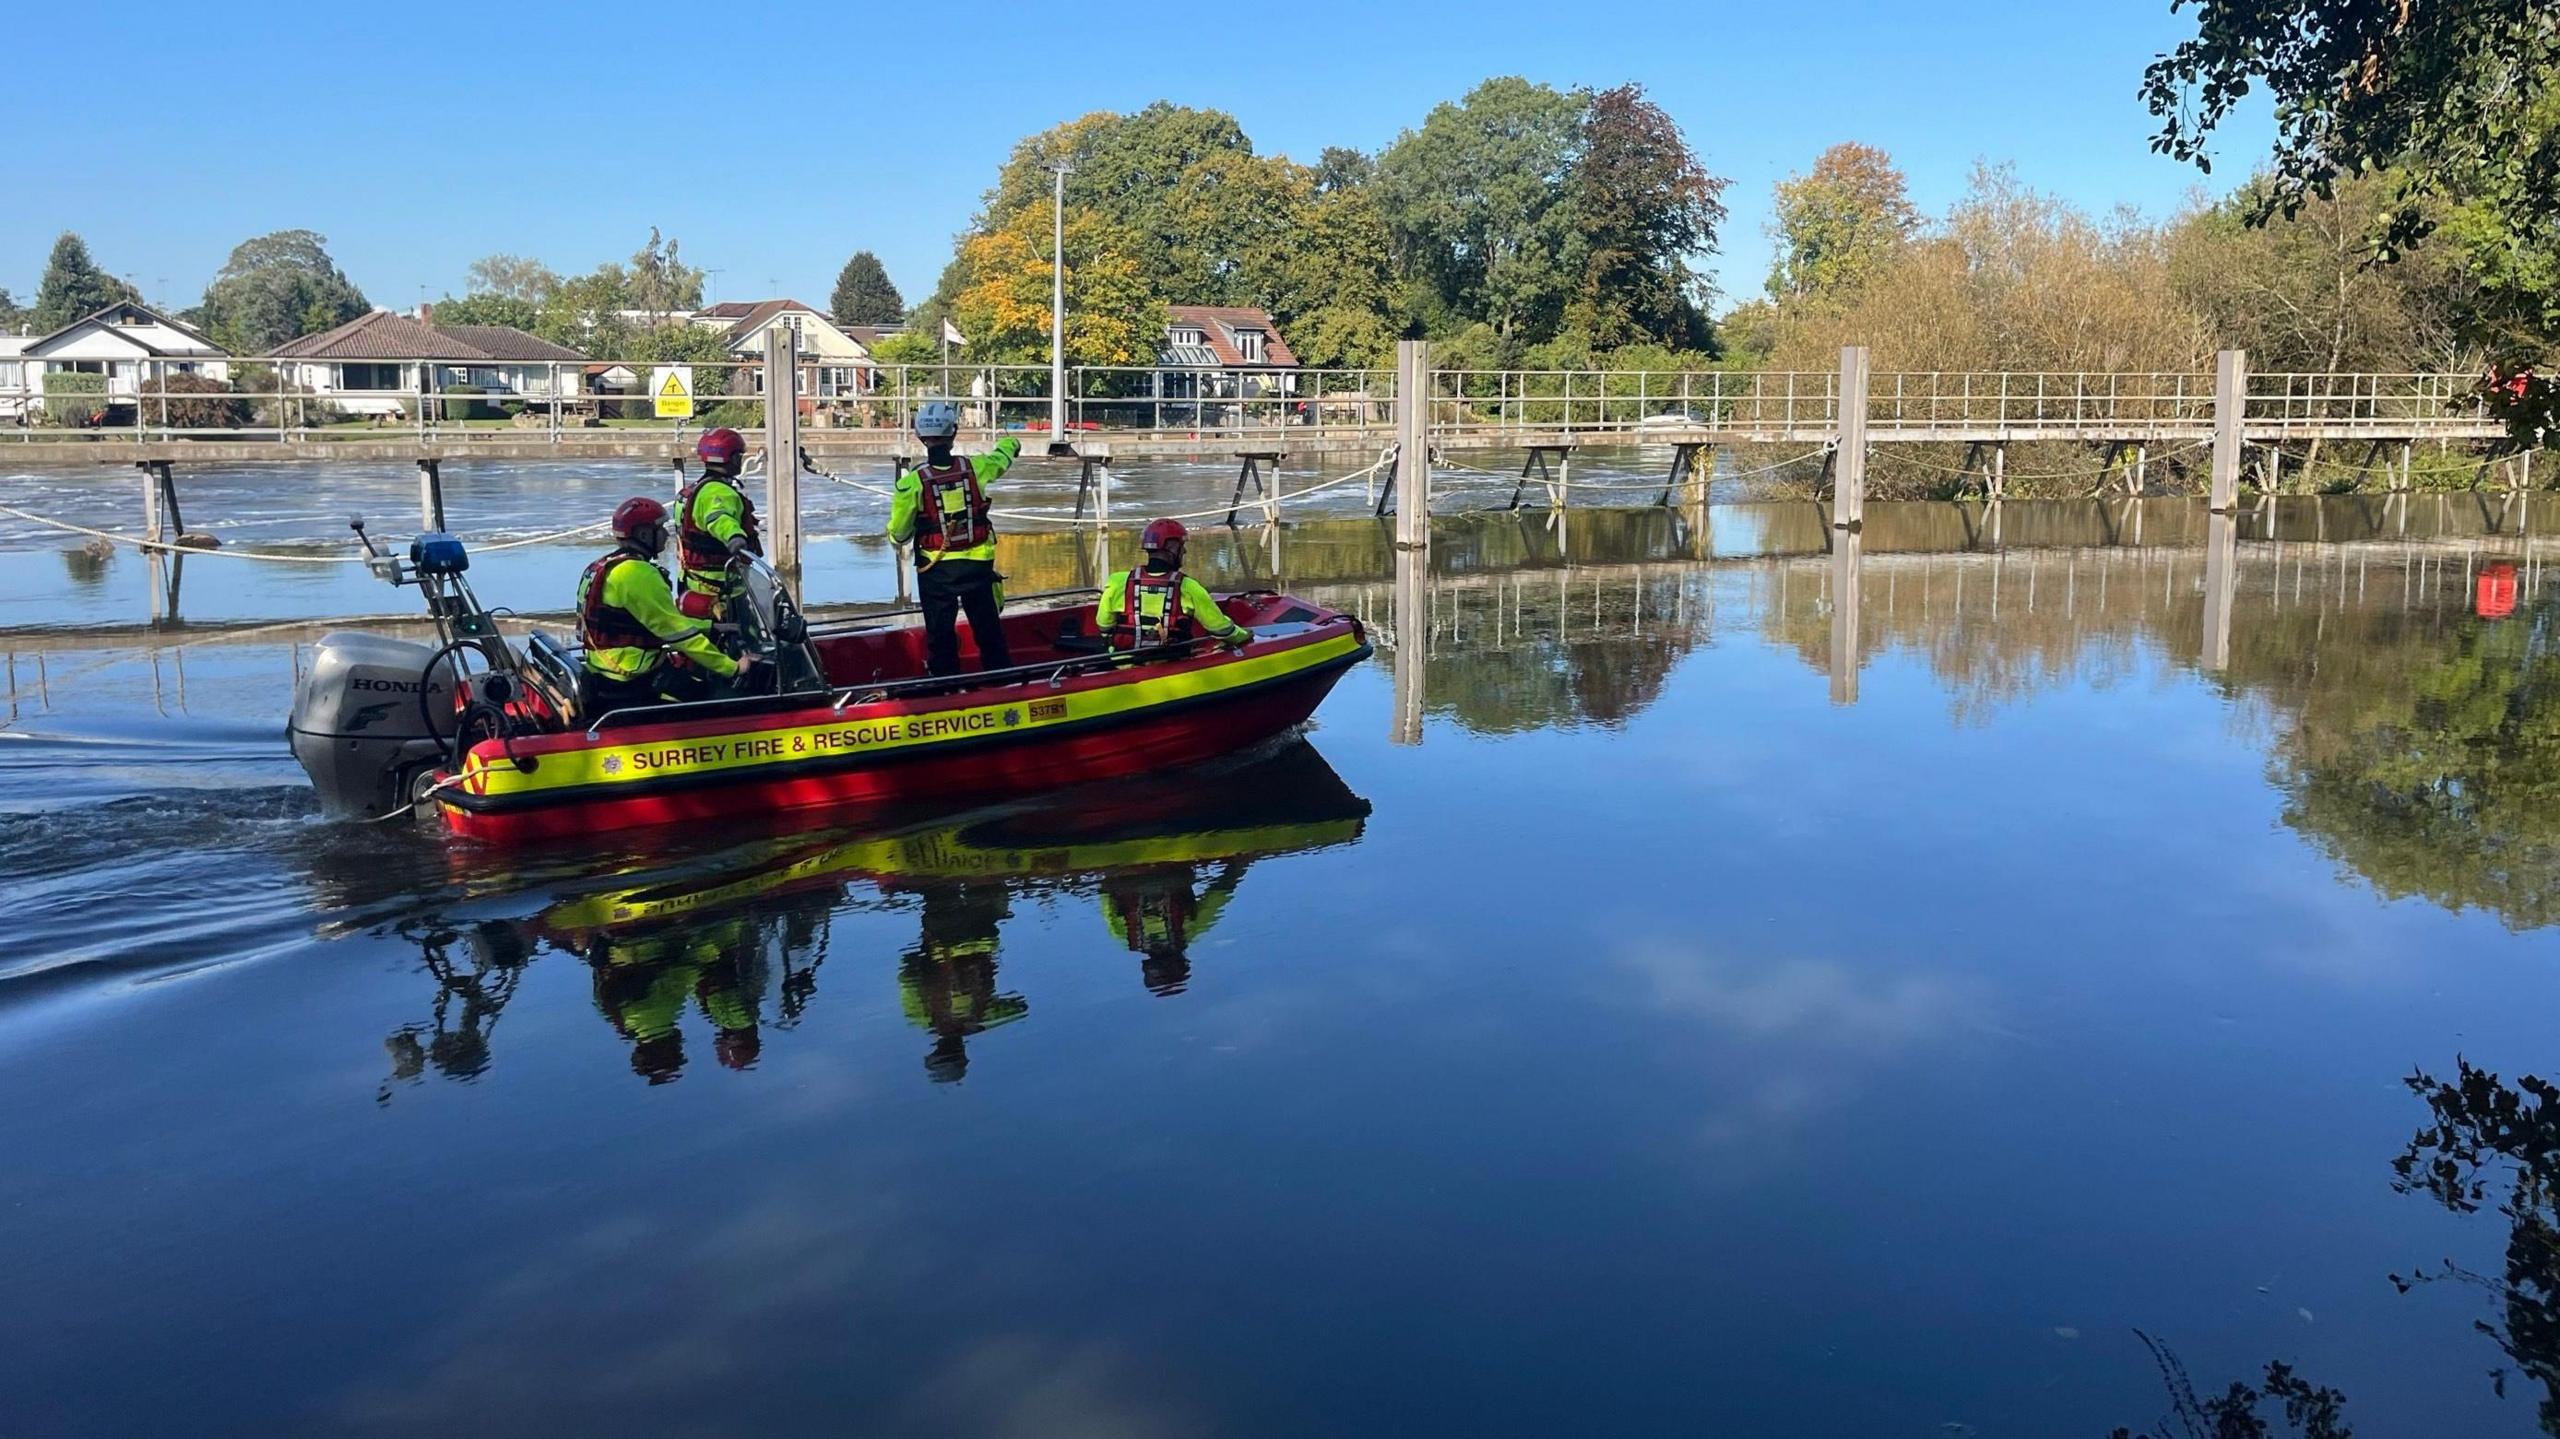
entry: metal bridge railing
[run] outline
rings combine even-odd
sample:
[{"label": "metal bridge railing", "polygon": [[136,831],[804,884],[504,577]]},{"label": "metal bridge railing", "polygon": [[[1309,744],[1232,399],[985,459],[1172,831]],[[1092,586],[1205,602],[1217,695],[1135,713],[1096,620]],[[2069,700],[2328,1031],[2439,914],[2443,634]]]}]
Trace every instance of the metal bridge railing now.
[{"label": "metal bridge railing", "polygon": [[[1833,371],[1762,371],[1440,370],[1433,375],[1433,431],[1452,435],[1554,432],[1592,433],[1697,430],[1819,432],[1837,428],[1839,376]],[[2204,434],[2213,423],[2214,381],[2208,371],[1904,371],[1871,374],[1867,414],[1871,431],[1932,431],[2185,429]],[[2486,413],[2475,377],[2451,374],[2266,374],[2251,375],[2246,402],[2249,422],[2392,426],[2443,422],[2478,423]]]},{"label": "metal bridge railing", "polygon": [[2453,420],[2474,421],[2488,415],[2478,377],[2443,373],[2347,374],[2265,372],[2250,375],[2246,401],[2246,418],[2252,423],[2265,422],[2405,428],[2410,422]]},{"label": "metal bridge railing", "polygon": [[[319,441],[408,435],[460,450],[481,438],[522,439],[616,430],[660,431],[678,440],[712,423],[748,429],[763,424],[763,361],[366,362],[283,357],[119,361],[104,374],[72,377],[25,360],[16,384],[0,383],[0,442],[89,438]],[[1836,432],[1841,421],[1837,371],[1437,369],[1430,374],[1428,423],[1435,437],[1490,444],[1548,434],[1599,436],[1697,431],[1804,436]],[[1066,370],[1066,421],[1074,431],[1288,442],[1307,431],[1385,433],[1396,423],[1397,383],[1393,369],[1081,366]],[[2213,377],[2207,372],[1872,372],[1866,413],[1870,432],[1912,438],[1942,432],[2168,429],[2206,433],[2213,423]],[[953,400],[969,431],[1045,433],[1051,418],[1052,371],[1044,365],[884,364],[849,357],[803,355],[792,387],[803,430],[901,431],[925,399]],[[2477,378],[2465,374],[2251,373],[2243,407],[2249,425],[2358,427],[2413,435],[2433,424],[2478,426],[2487,415]],[[693,414],[661,417],[655,393],[671,370],[684,378]]]},{"label": "metal bridge railing", "polygon": [[1742,371],[1456,370],[1433,372],[1431,425],[1434,433],[1456,436],[1489,432],[1603,432],[1646,428],[1811,429],[1835,426],[1838,412],[1838,374],[1830,371]]},{"label": "metal bridge railing", "polygon": [[[464,447],[476,437],[624,430],[662,431],[676,438],[716,423],[746,429],[763,425],[764,364],[761,360],[395,361],[211,356],[114,362],[95,374],[43,370],[39,361],[24,362],[14,383],[0,383],[0,442],[89,438],[313,441],[402,435]],[[1393,424],[1396,386],[1392,369],[1080,366],[1067,370],[1067,422],[1074,430],[1246,436],[1311,427],[1385,429]],[[958,404],[968,430],[1045,432],[1051,421],[1052,370],[1044,365],[889,364],[804,353],[791,386],[805,429],[902,430],[928,398]],[[691,415],[659,415],[656,392],[670,372],[681,380]]]}]

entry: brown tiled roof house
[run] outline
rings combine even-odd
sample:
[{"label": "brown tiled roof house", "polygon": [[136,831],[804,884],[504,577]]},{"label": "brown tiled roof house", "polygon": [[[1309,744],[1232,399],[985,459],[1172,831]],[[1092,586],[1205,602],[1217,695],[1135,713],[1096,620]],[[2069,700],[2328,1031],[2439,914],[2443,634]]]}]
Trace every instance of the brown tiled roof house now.
[{"label": "brown tiled roof house", "polygon": [[[1167,310],[1168,338],[1160,363],[1196,367],[1296,369],[1299,364],[1268,313],[1260,308],[1237,306],[1168,305]],[[1201,337],[1195,344],[1186,338],[1194,331]]]},{"label": "brown tiled roof house", "polygon": [[300,337],[274,349],[276,357],[344,361],[432,361],[454,364],[585,362],[586,355],[512,327],[483,325],[437,325],[394,312],[377,310],[330,330]]}]

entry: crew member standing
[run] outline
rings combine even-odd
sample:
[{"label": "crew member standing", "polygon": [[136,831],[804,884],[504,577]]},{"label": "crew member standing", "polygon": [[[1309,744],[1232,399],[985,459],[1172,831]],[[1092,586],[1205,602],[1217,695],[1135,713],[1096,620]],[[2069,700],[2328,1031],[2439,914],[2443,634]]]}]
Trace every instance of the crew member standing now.
[{"label": "crew member standing", "polygon": [[668,513],[657,500],[643,496],[626,500],[613,514],[616,548],[587,567],[578,583],[577,604],[589,701],[598,714],[615,707],[706,698],[713,678],[738,679],[754,662],[753,658],[733,659],[709,640],[706,624],[681,613],[657,559],[666,545]]},{"label": "crew member standing", "polygon": [[1176,643],[1203,633],[1235,648],[1251,641],[1251,631],[1229,619],[1203,585],[1181,572],[1188,531],[1176,519],[1151,520],[1142,533],[1143,565],[1116,573],[1104,587],[1096,607],[1096,629],[1117,649],[1138,649]]},{"label": "crew member standing", "polygon": [[964,609],[985,670],[1009,667],[1009,652],[1001,627],[1000,575],[995,570],[995,537],[987,500],[994,482],[1008,470],[1019,452],[1019,441],[1009,436],[999,440],[989,454],[971,457],[954,454],[959,412],[949,401],[931,401],[918,408],[913,427],[926,449],[926,464],[897,478],[886,534],[895,543],[913,542],[920,604],[926,633],[928,673],[941,676],[959,673],[957,618]]},{"label": "crew member standing", "polygon": [[678,498],[679,543],[681,562],[680,607],[683,614],[699,621],[726,622],[731,616],[730,604],[741,588],[735,561],[763,553],[755,509],[738,484],[746,443],[737,430],[723,427],[706,432],[696,444],[703,473],[683,489]]}]

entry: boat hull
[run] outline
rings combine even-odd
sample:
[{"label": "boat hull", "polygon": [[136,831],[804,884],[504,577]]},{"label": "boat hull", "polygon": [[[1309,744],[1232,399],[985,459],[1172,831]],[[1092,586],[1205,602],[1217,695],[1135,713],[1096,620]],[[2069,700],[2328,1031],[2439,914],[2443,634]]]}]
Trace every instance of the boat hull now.
[{"label": "boat hull", "polygon": [[517,744],[516,757],[535,761],[528,773],[494,743],[476,747],[440,806],[449,831],[479,842],[511,846],[651,826],[713,823],[819,810],[850,819],[870,810],[946,803],[969,804],[1204,761],[1260,742],[1306,722],[1343,673],[1371,652],[1357,628],[1346,624],[1234,658],[1224,656],[1055,685],[1015,685],[968,692],[937,704],[835,707],[829,703],[726,722],[704,721],[555,736]]}]

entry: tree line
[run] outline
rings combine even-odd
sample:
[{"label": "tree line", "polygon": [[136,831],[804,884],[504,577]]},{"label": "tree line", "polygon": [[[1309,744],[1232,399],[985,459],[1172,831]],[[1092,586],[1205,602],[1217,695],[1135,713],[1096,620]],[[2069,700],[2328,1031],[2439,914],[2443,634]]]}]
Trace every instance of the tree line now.
[{"label": "tree line", "polygon": [[[1503,76],[1439,106],[1379,153],[1329,147],[1312,166],[1258,151],[1233,115],[1161,102],[1127,115],[1097,111],[1016,144],[931,293],[912,314],[873,253],[858,250],[843,266],[829,304],[836,320],[859,325],[917,321],[887,359],[935,358],[943,319],[966,335],[973,360],[1027,364],[1048,358],[1052,164],[1066,164],[1067,351],[1075,364],[1150,364],[1162,344],[1166,304],[1243,305],[1269,310],[1304,364],[1382,365],[1401,335],[1442,338],[1491,363],[1527,363],[1643,342],[1709,359],[1715,347],[1705,282],[1693,265],[1713,252],[1727,181],[1708,172],[1669,115],[1633,85],[1573,92]],[[457,322],[509,324],[597,354],[683,359],[704,333],[658,320],[700,305],[703,271],[683,261],[677,241],[655,233],[629,260],[566,276],[539,259],[499,253],[473,263],[464,293],[437,301],[437,314]],[[327,256],[324,237],[300,229],[245,242],[189,317],[234,350],[259,351],[364,312],[364,298]],[[30,315],[0,299],[0,321],[48,328],[132,293],[66,234]]]},{"label": "tree line", "polygon": [[1161,344],[1167,304],[1250,306],[1269,311],[1301,363],[1317,366],[1379,366],[1406,335],[1448,340],[1502,363],[1525,363],[1558,340],[1587,351],[1643,342],[1708,355],[1713,345],[1706,284],[1692,264],[1714,252],[1726,181],[1708,172],[1671,117],[1633,85],[1573,92],[1502,76],[1442,105],[1377,153],[1327,147],[1312,165],[1259,152],[1233,115],[1160,102],[1131,113],[1095,112],[1026,138],[1014,146],[910,332],[927,348],[945,318],[969,338],[973,358],[1026,362],[1046,358],[1055,171],[1062,165],[1069,357],[1083,364],[1148,364]]},{"label": "tree line", "polygon": [[[1714,320],[1704,267],[1719,248],[1728,185],[1640,86],[1563,90],[1512,76],[1488,79],[1374,152],[1328,147],[1311,164],[1261,152],[1232,114],[1165,103],[1077,117],[1015,144],[929,293],[912,310],[872,253],[858,250],[843,265],[829,307],[846,324],[910,324],[878,349],[891,362],[933,360],[947,319],[983,363],[1035,363],[1048,358],[1052,184],[1063,166],[1068,360],[1091,365],[1151,363],[1171,304],[1246,305],[1268,310],[1304,365],[1379,366],[1401,336],[1431,338],[1442,365],[1459,368],[1831,368],[1839,343],[1867,343],[1885,370],[2197,371],[2218,347],[2246,348],[2261,371],[2516,370],[2541,357],[2560,325],[2560,248],[2547,203],[2560,179],[2560,44],[2463,8],[2420,16],[2391,0],[2280,0],[2229,24],[2207,25],[2140,78],[2162,127],[2154,147],[2204,163],[2204,137],[2251,85],[2274,91],[2285,119],[2267,167],[2230,196],[2161,217],[2086,213],[1988,165],[1944,214],[1921,215],[1887,152],[1868,144],[1839,144],[1775,187],[1775,262],[1759,293]],[[628,259],[565,275],[539,259],[500,253],[473,263],[464,293],[437,302],[442,319],[514,325],[591,353],[642,359],[714,358],[716,333],[667,321],[701,303],[704,273],[655,229]],[[233,349],[252,353],[363,312],[367,302],[310,230],[245,241],[187,317]],[[45,328],[132,293],[64,235],[30,310],[0,292],[0,320]],[[2559,21],[2560,0],[2501,0]]]}]

